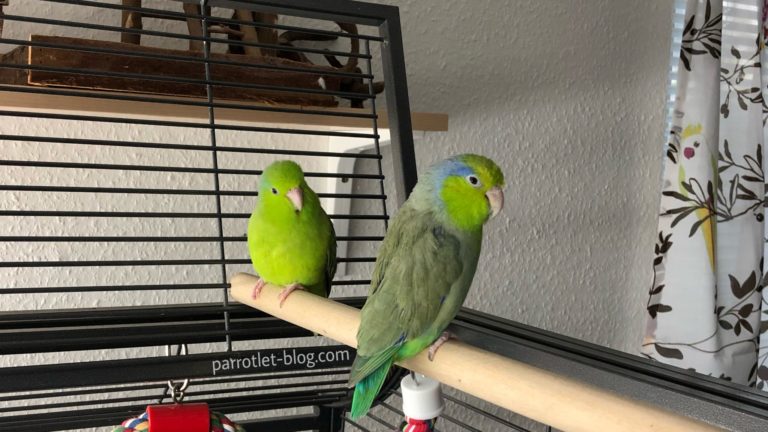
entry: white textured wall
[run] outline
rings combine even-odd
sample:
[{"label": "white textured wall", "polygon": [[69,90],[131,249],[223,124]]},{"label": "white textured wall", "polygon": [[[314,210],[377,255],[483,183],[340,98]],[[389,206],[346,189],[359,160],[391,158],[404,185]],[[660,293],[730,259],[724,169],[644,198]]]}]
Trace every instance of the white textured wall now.
[{"label": "white textured wall", "polygon": [[400,7],[404,37],[411,107],[415,111],[441,111],[450,114],[450,132],[422,136],[417,143],[417,156],[420,169],[441,158],[461,152],[478,152],[494,158],[507,176],[507,206],[499,219],[487,226],[482,258],[467,306],[621,350],[636,352],[640,341],[657,210],[672,9],[672,0],[507,0],[385,0]]},{"label": "white textured wall", "polygon": [[[507,175],[507,209],[487,227],[483,256],[466,306],[633,353],[640,338],[656,218],[672,0],[538,0],[381,0],[401,7],[412,110],[446,112],[451,116],[449,133],[417,134],[417,157],[421,170],[440,158],[462,152],[480,152],[497,160]],[[206,138],[187,130],[181,136],[163,129],[104,127],[70,129],[55,122],[16,122],[5,119],[0,127],[4,133],[49,133],[75,137],[99,137],[206,144]],[[107,300],[91,294],[50,296],[46,302],[31,304],[28,297],[4,298],[0,310],[165,302],[170,299],[163,293],[145,293],[136,298],[125,294]],[[206,166],[207,153],[184,155],[111,150],[70,155],[89,162],[130,163]],[[84,177],[82,185],[164,187],[181,183],[190,188],[207,188],[185,175],[141,175],[134,173],[108,180]],[[121,270],[107,274],[95,274],[87,270],[70,272],[72,284],[155,281],[156,275],[134,274]],[[116,234],[179,233],[188,231],[212,235],[213,226],[172,226],[158,222],[113,227]],[[50,259],[82,259],[81,252],[60,246],[42,250],[43,245],[31,245],[28,249],[2,250],[2,256],[20,260],[29,254]],[[31,153],[27,144],[4,145],[4,158],[56,160],[67,148],[51,145],[49,153]],[[59,176],[40,177],[32,170],[4,168],[0,173],[3,182],[59,184]],[[18,286],[50,282],[52,271],[4,271],[0,276]],[[174,207],[180,211],[211,211],[210,205],[178,198],[152,201],[158,210]],[[33,208],[47,203],[3,192],[0,208]],[[261,144],[313,149],[326,144],[314,139],[292,137],[290,142],[271,138]],[[110,257],[127,259],[163,253],[162,245],[152,251],[106,249]],[[204,245],[168,249],[168,258],[210,254]],[[115,14],[78,16],[78,10],[71,8],[59,17],[94,22],[111,21]],[[101,210],[131,209],[131,197],[98,205]],[[225,188],[247,189],[255,186],[236,176],[225,179]],[[249,199],[234,199],[225,204],[229,211],[248,211]],[[65,203],[69,208],[93,209],[93,196]],[[23,37],[29,32],[26,26],[6,24],[8,37]],[[221,137],[221,145],[244,145],[247,139],[235,134]],[[225,162],[229,167],[246,168],[256,163],[234,156]],[[56,220],[52,225],[33,228],[36,235],[64,227],[66,221]],[[194,272],[174,275],[174,282],[194,281],[199,275]],[[3,233],[26,232],[27,226],[5,225]],[[242,228],[233,220],[227,223],[227,235],[235,235]],[[369,232],[373,224],[354,224],[353,233]],[[367,266],[350,266],[351,277],[365,273]],[[71,358],[46,354],[36,360],[53,361]],[[67,227],[76,233],[89,231],[88,225]],[[15,13],[24,1],[13,1],[9,13]],[[42,8],[33,13],[44,17],[54,12]],[[212,300],[208,293],[186,301]],[[356,169],[371,172],[374,167],[361,164]],[[17,362],[14,355],[1,363]],[[116,350],[115,358],[129,354]]]}]

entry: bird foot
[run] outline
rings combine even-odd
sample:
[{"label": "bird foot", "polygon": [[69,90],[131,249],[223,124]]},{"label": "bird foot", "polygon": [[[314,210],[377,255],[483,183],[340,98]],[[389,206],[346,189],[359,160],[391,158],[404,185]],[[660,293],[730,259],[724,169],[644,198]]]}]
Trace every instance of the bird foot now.
[{"label": "bird foot", "polygon": [[263,279],[259,277],[253,289],[252,294],[252,299],[257,299],[266,283]]},{"label": "bird foot", "polygon": [[455,335],[445,330],[438,339],[429,347],[428,352],[428,360],[433,361],[435,355],[439,348],[446,342],[450,339],[455,338]]},{"label": "bird foot", "polygon": [[298,290],[305,290],[305,288],[300,284],[296,283],[287,286],[281,291],[278,297],[280,301],[279,305],[282,309],[283,304],[287,298],[293,291]]}]

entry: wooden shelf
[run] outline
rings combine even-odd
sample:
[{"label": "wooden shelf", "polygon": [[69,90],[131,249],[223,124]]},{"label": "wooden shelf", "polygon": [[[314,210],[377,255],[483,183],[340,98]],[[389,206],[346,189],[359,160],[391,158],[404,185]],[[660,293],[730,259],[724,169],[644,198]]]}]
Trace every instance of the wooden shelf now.
[{"label": "wooden shelf", "polygon": [[[77,90],[78,96],[32,93],[22,91],[29,86],[21,86],[20,91],[16,92],[5,87],[7,91],[0,91],[0,109],[6,110],[60,112],[104,116],[120,116],[134,118],[158,118],[205,121],[208,119],[208,109],[203,106],[177,105],[158,102],[145,102],[102,99],[99,95],[131,95],[127,93],[120,93]],[[285,106],[294,109],[327,112],[331,115],[274,112],[227,108],[215,108],[216,120],[223,123],[234,123],[284,125],[294,128],[308,128],[326,130],[342,130],[371,129],[372,124],[369,118],[341,117],[331,113],[359,113],[366,114],[369,110],[348,108],[336,108]],[[412,113],[413,131],[448,131],[448,115],[443,113]],[[245,106],[277,107],[281,105],[270,105],[248,102],[221,101],[221,103],[234,103]],[[378,125],[382,130],[388,127],[386,113],[379,113]],[[182,98],[188,100],[204,102],[204,99]],[[154,99],[160,100],[165,98],[152,95]],[[177,97],[172,99],[181,100]]]},{"label": "wooden shelf", "polygon": [[[43,45],[20,46],[1,56],[4,63],[15,64],[22,67],[0,69],[0,108],[22,111],[44,111],[70,114],[79,113],[94,116],[208,122],[209,111],[205,105],[207,88],[201,83],[205,76],[202,63],[174,60],[178,57],[199,58],[203,53],[154,48],[123,43],[55,36],[31,35],[30,41]],[[214,58],[239,64],[231,65],[213,64],[210,71],[213,80],[258,84],[263,87],[237,87],[213,84],[213,93],[221,106],[214,108],[218,123],[278,126],[284,125],[292,129],[336,130],[373,129],[372,118],[338,115],[342,113],[370,114],[366,109],[338,108],[338,99],[330,94],[342,90],[339,77],[324,73],[336,69],[271,57],[211,54]],[[413,131],[446,131],[448,119],[446,114],[412,113]],[[149,53],[156,57],[147,58],[95,53],[88,50],[95,47],[120,52]],[[247,67],[251,64],[289,67],[303,72],[277,71],[267,68]],[[140,80],[131,76],[160,76],[174,78],[174,81],[152,79]],[[387,117],[380,112],[377,127],[387,129]],[[323,87],[329,94],[319,94],[318,73],[323,77]],[[95,74],[68,73],[81,69],[94,70]],[[267,107],[285,107],[290,112],[281,112]],[[291,88],[297,91],[275,91],[270,88]],[[46,48],[44,44],[50,44],[66,48]],[[153,58],[171,58],[160,63]],[[27,70],[26,65],[36,66]]]}]

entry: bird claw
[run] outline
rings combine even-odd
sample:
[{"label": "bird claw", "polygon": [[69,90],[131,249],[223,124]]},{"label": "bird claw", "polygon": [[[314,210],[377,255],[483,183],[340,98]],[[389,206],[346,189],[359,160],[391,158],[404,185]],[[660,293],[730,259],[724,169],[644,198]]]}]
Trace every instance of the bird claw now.
[{"label": "bird claw", "polygon": [[282,290],[278,296],[279,301],[280,299],[279,305],[282,309],[283,304],[288,297],[293,291],[298,290],[306,290],[301,284],[292,284],[287,286]]},{"label": "bird claw", "polygon": [[445,330],[438,339],[432,344],[430,346],[428,350],[428,360],[433,361],[436,353],[441,346],[450,339],[455,338],[455,335]]},{"label": "bird claw", "polygon": [[253,289],[252,294],[252,299],[257,299],[261,293],[262,290],[266,283],[262,278],[258,278],[258,279]]}]

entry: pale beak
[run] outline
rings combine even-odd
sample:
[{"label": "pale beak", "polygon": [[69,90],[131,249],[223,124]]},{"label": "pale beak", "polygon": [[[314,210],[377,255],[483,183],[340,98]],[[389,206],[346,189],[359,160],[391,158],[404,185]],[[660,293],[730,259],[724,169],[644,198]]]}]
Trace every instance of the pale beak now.
[{"label": "pale beak", "polygon": [[301,188],[297,187],[291,189],[286,193],[286,197],[290,200],[297,212],[301,211],[303,204],[303,194]]},{"label": "pale beak", "polygon": [[504,202],[504,195],[502,190],[498,187],[493,187],[487,191],[485,195],[488,200],[491,210],[491,217],[495,216],[502,210]]}]

